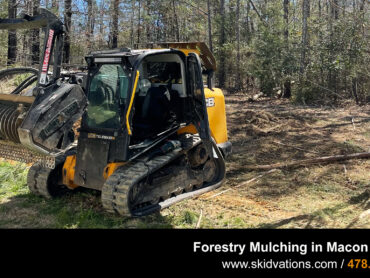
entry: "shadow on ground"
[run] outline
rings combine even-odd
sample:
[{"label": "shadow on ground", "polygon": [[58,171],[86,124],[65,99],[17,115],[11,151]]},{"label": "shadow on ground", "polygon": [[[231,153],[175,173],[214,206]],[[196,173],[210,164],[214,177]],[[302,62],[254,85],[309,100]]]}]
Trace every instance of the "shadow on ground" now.
[{"label": "shadow on ground", "polygon": [[[327,223],[324,219],[325,216],[330,217],[334,214],[353,206],[360,210],[364,213],[367,213],[370,208],[370,191],[366,190],[363,192],[356,196],[350,198],[350,200],[346,203],[340,204],[333,206],[324,208],[313,212],[314,213],[300,215],[281,220],[277,222],[273,223],[264,223],[260,224],[258,228],[262,228],[273,229],[280,228],[284,226],[289,226],[304,228],[325,228]],[[355,218],[351,223],[344,228],[352,228],[358,224],[359,224],[359,228],[365,228],[368,223],[360,223],[363,214],[360,214],[360,216]]]},{"label": "shadow on ground", "polygon": [[30,193],[22,194],[7,198],[0,203],[0,228],[91,228],[97,229],[103,228],[172,228],[171,216],[163,216],[159,213],[140,218],[127,218],[110,214],[104,211],[100,203],[100,193],[92,190],[79,190],[78,192],[74,192],[52,200],[48,200]]}]

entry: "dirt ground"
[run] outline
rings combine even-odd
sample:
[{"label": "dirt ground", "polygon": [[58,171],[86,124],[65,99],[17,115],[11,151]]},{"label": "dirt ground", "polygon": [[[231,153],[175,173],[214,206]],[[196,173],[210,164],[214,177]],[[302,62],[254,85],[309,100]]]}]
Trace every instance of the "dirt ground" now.
[{"label": "dirt ground", "polygon": [[[314,107],[295,106],[284,100],[262,100],[250,104],[243,95],[226,96],[229,138],[233,144],[233,153],[227,163],[227,180],[225,185],[217,191],[202,196],[195,202],[203,208],[203,214],[212,219],[218,218],[225,221],[217,224],[227,227],[304,228],[370,228],[370,160],[352,160],[324,165],[317,165],[295,169],[285,169],[266,174],[266,171],[250,171],[247,166],[270,164],[317,157],[370,151],[370,106],[353,106],[342,108]],[[251,179],[262,175],[256,181],[241,185]],[[217,192],[224,192],[217,196]]]},{"label": "dirt ground", "polygon": [[370,151],[370,106],[347,106],[342,108],[297,106],[291,104],[286,100],[276,100],[264,99],[251,103],[245,95],[227,95],[226,100],[229,138],[233,145],[233,154],[227,159],[227,178],[225,184],[218,189],[193,199],[181,202],[154,215],[137,219],[125,219],[105,213],[101,207],[99,194],[92,192],[82,192],[55,200],[46,200],[30,194],[22,178],[16,189],[13,184],[0,195],[0,227],[27,228],[200,228],[370,228],[370,160],[366,159],[351,160],[323,165],[314,165],[292,169],[283,169],[268,173],[249,169],[250,166],[260,165],[332,155],[346,154]]}]

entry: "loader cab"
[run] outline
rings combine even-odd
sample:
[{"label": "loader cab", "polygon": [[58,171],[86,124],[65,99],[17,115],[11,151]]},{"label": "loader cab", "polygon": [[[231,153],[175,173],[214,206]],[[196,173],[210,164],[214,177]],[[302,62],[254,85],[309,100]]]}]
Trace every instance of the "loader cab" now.
[{"label": "loader cab", "polygon": [[159,133],[177,124],[187,121],[186,112],[187,93],[186,84],[186,69],[184,59],[176,53],[162,53],[145,56],[139,64],[138,69],[140,75],[135,95],[134,114],[132,121],[133,131],[132,139],[134,143],[143,139],[154,136]]},{"label": "loader cab", "polygon": [[205,142],[210,140],[210,133],[203,84],[201,63],[199,57],[192,53],[185,55],[182,51],[170,49],[171,50],[155,50],[144,55],[138,59],[136,66],[139,75],[139,79],[135,94],[134,115],[132,119],[133,133],[132,138],[132,143],[136,144],[142,140],[152,137],[172,128],[194,124],[201,137]]},{"label": "loader cab", "polygon": [[[134,55],[131,61],[123,54],[112,57],[88,57],[89,67],[87,95],[89,104],[83,122],[83,130],[110,135],[121,133],[126,129],[128,134],[139,140],[150,137],[173,122],[173,109],[174,100],[179,98],[179,96],[186,97],[185,67],[181,58],[173,54],[155,54],[149,55],[145,53]],[[124,118],[129,113],[129,119]],[[183,112],[177,111],[179,116]]]},{"label": "loader cab", "polygon": [[[129,144],[136,144],[143,140],[153,138],[162,132],[176,125],[185,125],[195,121],[194,116],[204,120],[206,116],[206,109],[203,105],[204,99],[203,85],[200,64],[195,55],[187,56],[179,50],[151,50],[138,52],[133,51],[129,53],[106,54],[88,57],[89,71],[87,94],[89,105],[83,121],[82,130],[97,133],[102,133],[108,136],[115,136],[126,133],[131,136]],[[194,114],[194,98],[198,106],[198,113]]]},{"label": "loader cab", "polygon": [[91,74],[88,95],[89,107],[87,111],[87,125],[92,129],[110,129],[114,130],[120,128],[120,102],[125,101],[129,84],[129,79],[127,71],[126,72],[121,64],[100,64]]},{"label": "loader cab", "polygon": [[101,52],[90,55],[86,58],[89,68],[86,92],[87,90],[88,107],[82,118],[77,150],[75,183],[98,190],[103,183],[101,174],[109,163],[125,162],[133,159],[141,155],[170,136],[175,134],[180,128],[190,124],[194,124],[204,142],[210,142],[210,136],[207,113],[205,102],[200,62],[196,55],[186,55],[181,51],[169,49],[161,50],[120,51],[116,52]]}]

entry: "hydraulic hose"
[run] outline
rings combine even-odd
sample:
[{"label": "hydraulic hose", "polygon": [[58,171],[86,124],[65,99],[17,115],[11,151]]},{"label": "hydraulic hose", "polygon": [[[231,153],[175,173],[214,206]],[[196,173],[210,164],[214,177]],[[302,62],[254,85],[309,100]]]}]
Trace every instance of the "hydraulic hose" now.
[{"label": "hydraulic hose", "polygon": [[15,75],[30,73],[32,73],[33,74],[29,77],[28,77],[17,86],[10,94],[18,94],[33,83],[33,82],[37,81],[39,71],[36,69],[27,67],[24,67],[20,68],[13,68],[2,70],[0,72],[0,80],[8,76]]},{"label": "hydraulic hose", "polygon": [[27,67],[24,67],[20,68],[11,68],[3,70],[0,71],[0,80],[5,77],[9,75],[20,74],[29,73],[33,73],[34,75],[38,75],[39,73],[40,72],[36,69]]},{"label": "hydraulic hose", "polygon": [[26,88],[36,81],[37,81],[38,77],[37,75],[33,75],[29,77],[22,82],[15,90],[10,93],[13,94],[18,94],[24,90]]}]

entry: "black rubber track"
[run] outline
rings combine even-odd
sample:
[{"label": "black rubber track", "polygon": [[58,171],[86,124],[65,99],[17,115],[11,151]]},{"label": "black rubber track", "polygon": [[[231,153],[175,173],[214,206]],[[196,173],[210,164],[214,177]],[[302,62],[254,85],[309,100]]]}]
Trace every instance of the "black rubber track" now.
[{"label": "black rubber track", "polygon": [[42,196],[49,199],[57,197],[62,195],[69,191],[69,190],[66,186],[58,184],[58,180],[60,179],[60,175],[62,175],[62,168],[65,160],[65,156],[61,156],[56,158],[55,163],[55,168],[53,169],[48,168],[44,167],[38,162],[31,166],[28,173],[27,180],[27,184],[31,192],[37,195]]},{"label": "black rubber track", "polygon": [[[134,185],[165,165],[177,158],[181,155],[181,148],[168,154],[155,157],[151,160],[145,163],[140,161],[133,162],[126,166],[121,167],[114,172],[107,180],[103,186],[102,191],[102,202],[103,206],[108,212],[117,213],[123,216],[141,216],[142,214],[138,211],[132,211],[129,204],[130,190]],[[153,205],[153,209],[160,208],[158,205]]]},{"label": "black rubber track", "polygon": [[221,153],[214,142],[213,145],[216,155],[215,160],[218,168],[218,174],[214,181],[208,184],[204,184],[201,188],[173,197],[154,205],[150,205],[134,210],[131,209],[129,200],[131,192],[130,191],[137,183],[183,154],[180,149],[166,155],[158,156],[146,163],[140,162],[134,162],[129,165],[120,167],[107,180],[103,186],[101,195],[103,207],[109,212],[113,213],[117,213],[123,216],[129,216],[138,217],[150,214],[172,205],[180,201],[200,195],[217,188],[222,185],[225,178],[225,163]]}]

